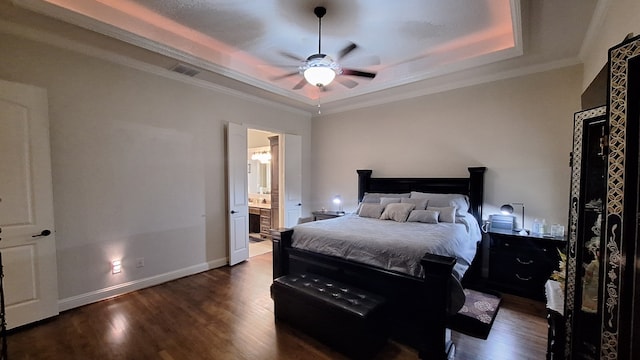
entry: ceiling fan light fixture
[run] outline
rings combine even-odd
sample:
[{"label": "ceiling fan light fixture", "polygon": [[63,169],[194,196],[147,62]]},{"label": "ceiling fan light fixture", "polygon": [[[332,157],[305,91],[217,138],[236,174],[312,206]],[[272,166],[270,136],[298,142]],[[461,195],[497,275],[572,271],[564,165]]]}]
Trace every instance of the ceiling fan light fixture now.
[{"label": "ceiling fan light fixture", "polygon": [[320,87],[329,85],[334,79],[337,74],[341,73],[341,68],[332,58],[324,54],[314,54],[308,58],[305,64],[301,68],[301,72],[309,84]]},{"label": "ceiling fan light fixture", "polygon": [[[292,89],[298,90],[304,87],[306,83],[319,88],[323,88],[331,84],[335,77],[341,75],[358,76],[373,79],[377,74],[373,72],[368,72],[352,69],[343,69],[340,64],[327,55],[322,53],[321,42],[321,19],[326,13],[326,8],[319,6],[314,9],[314,13],[318,18],[318,53],[310,55],[305,61],[287,52],[281,51],[282,55],[288,58],[301,61],[297,72],[288,73],[274,78],[274,80],[285,78],[299,74],[303,75],[304,79],[299,81]],[[350,43],[338,52],[338,60],[342,59],[358,47],[355,43]],[[359,84],[355,81],[346,79],[338,82],[350,89]]]},{"label": "ceiling fan light fixture", "polygon": [[308,83],[314,86],[322,87],[330,84],[334,79],[336,75],[335,71],[328,67],[315,66],[317,67],[310,67],[305,70],[303,74]]}]

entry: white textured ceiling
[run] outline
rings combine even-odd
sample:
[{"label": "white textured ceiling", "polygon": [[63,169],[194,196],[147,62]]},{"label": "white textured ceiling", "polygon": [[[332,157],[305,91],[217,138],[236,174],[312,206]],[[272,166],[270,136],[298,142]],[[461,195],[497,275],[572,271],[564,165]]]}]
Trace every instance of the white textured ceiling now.
[{"label": "white textured ceiling", "polygon": [[[323,104],[339,104],[343,106],[360,101],[372,101],[405,87],[412,90],[435,83],[442,87],[442,77],[466,73],[475,76],[576,59],[598,0],[351,0],[232,0],[14,0],[15,4],[119,39],[170,57],[204,71],[219,74],[298,103],[301,108],[311,108],[320,99]],[[328,10],[322,21],[322,52],[337,59],[339,50],[353,42],[359,47],[340,60],[343,67],[378,73],[374,79],[347,76],[359,84],[351,89],[335,81],[323,93],[310,84],[297,91],[292,89],[303,77],[298,75],[277,79],[280,75],[294,72],[300,63],[291,57],[303,59],[318,51],[318,21],[312,10],[317,6],[324,6]]]}]

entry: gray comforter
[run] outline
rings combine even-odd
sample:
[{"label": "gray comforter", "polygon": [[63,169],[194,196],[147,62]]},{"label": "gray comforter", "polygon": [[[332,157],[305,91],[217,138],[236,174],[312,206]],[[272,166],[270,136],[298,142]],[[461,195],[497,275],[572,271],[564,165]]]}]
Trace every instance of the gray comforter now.
[{"label": "gray comforter", "polygon": [[455,257],[457,261],[453,274],[459,281],[471,263],[476,253],[476,244],[482,238],[479,225],[473,216],[457,217],[456,223],[446,223],[430,224],[415,222],[399,222],[360,217],[354,214],[349,214],[338,218],[301,224],[294,227],[292,243],[293,247],[333,256],[339,257],[418,277],[424,277],[424,271],[420,263],[421,257],[426,253]]}]

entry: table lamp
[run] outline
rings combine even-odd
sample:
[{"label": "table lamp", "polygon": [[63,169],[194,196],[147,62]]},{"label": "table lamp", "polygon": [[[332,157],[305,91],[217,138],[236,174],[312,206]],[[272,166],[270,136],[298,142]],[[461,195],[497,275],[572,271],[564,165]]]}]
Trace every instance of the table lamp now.
[{"label": "table lamp", "polygon": [[513,205],[521,206],[522,208],[522,221],[521,228],[517,228],[513,230],[519,232],[519,234],[523,235],[527,235],[528,233],[524,227],[525,220],[525,216],[524,203],[510,203],[501,206],[500,210],[504,215],[512,214],[514,211]]}]

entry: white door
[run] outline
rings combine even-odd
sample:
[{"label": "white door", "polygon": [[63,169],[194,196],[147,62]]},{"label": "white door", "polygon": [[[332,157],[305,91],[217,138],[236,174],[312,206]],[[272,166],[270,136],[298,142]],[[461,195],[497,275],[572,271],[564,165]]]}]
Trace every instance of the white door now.
[{"label": "white door", "polygon": [[284,134],[283,138],[283,159],[282,163],[284,167],[284,178],[283,183],[284,199],[283,203],[284,227],[291,227],[297,224],[298,220],[301,216],[302,212],[302,177],[301,173],[302,167],[302,138],[298,135]]},{"label": "white door", "polygon": [[247,154],[247,126],[229,123],[227,129],[227,157],[228,169],[227,173],[228,179],[228,216],[229,222],[229,264],[233,265],[249,259],[249,230],[248,197]]},{"label": "white door", "polygon": [[0,80],[0,249],[4,271],[4,287],[7,328],[12,328],[53,316],[58,315],[58,297],[56,251],[53,211],[47,94],[45,90],[31,86]]}]

